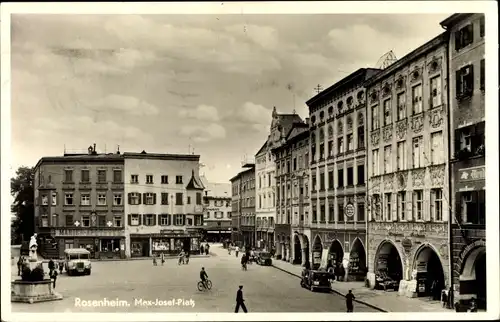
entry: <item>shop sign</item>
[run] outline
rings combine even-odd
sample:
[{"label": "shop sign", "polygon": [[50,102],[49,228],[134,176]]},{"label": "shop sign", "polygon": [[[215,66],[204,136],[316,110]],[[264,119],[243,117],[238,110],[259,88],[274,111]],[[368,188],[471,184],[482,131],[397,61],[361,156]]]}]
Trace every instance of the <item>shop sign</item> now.
[{"label": "shop sign", "polygon": [[460,169],[458,170],[459,176],[459,181],[462,182],[470,181],[485,180],[485,166],[479,166],[477,167],[468,168],[464,169]]},{"label": "shop sign", "polygon": [[186,233],[185,232],[184,230],[160,230],[160,234],[170,235],[174,234],[178,235],[182,235]]},{"label": "shop sign", "polygon": [[97,229],[56,229],[55,231],[55,235],[59,237],[67,236],[69,237],[78,236],[87,237],[116,236],[120,236],[124,233],[123,232],[122,230],[117,230]]},{"label": "shop sign", "polygon": [[354,216],[355,209],[353,204],[352,203],[348,203],[345,207],[345,213],[348,218],[349,216],[349,218]]}]

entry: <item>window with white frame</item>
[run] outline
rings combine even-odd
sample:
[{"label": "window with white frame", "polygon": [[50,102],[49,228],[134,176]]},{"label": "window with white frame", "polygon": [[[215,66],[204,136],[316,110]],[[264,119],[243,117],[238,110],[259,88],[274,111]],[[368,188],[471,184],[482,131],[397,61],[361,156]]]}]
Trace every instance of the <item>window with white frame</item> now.
[{"label": "window with white frame", "polygon": [[98,199],[97,202],[98,200],[98,205],[105,206],[107,203],[106,193],[98,193],[97,195]]},{"label": "window with white frame", "polygon": [[139,214],[133,214],[131,215],[130,216],[131,219],[130,224],[132,226],[136,226],[140,225],[140,219]]},{"label": "window with white frame", "polygon": [[424,153],[423,138],[424,137],[420,136],[419,137],[413,138],[413,168],[417,168],[425,166],[424,165],[423,158],[424,160]]},{"label": "window with white frame", "polygon": [[347,137],[347,150],[350,151],[354,150],[354,145],[353,134],[348,134]]},{"label": "window with white frame", "polygon": [[441,75],[434,77],[430,80],[430,86],[431,104],[431,108],[441,106],[442,104],[442,95],[441,90],[442,92],[441,81]]},{"label": "window with white frame", "polygon": [[402,141],[397,143],[397,170],[406,170],[407,164],[407,156],[406,158],[407,152],[406,145],[406,141]]},{"label": "window with white frame", "polygon": [[153,175],[146,175],[146,184],[153,184]]},{"label": "window with white frame", "polygon": [[379,128],[379,115],[378,111],[379,109],[378,105],[376,105],[372,107],[372,130],[375,130]]},{"label": "window with white frame", "polygon": [[384,126],[388,125],[392,123],[392,116],[391,101],[390,99],[386,99],[383,103],[384,109]]},{"label": "window with white frame", "polygon": [[373,208],[372,208],[375,213],[374,219],[377,221],[380,221],[382,217],[383,214],[382,213],[381,205],[380,196],[379,194],[374,194],[373,197]]},{"label": "window with white frame", "polygon": [[434,221],[442,221],[443,219],[443,193],[442,189],[432,189],[431,192],[431,211],[432,217]]},{"label": "window with white frame", "polygon": [[406,211],[406,192],[404,191],[402,191],[398,193],[398,216],[401,221],[407,220],[406,219],[406,215],[405,217]]},{"label": "window with white frame", "polygon": [[81,201],[80,205],[85,206],[90,206],[90,194],[84,193],[86,194],[81,194]]},{"label": "window with white frame", "polygon": [[41,195],[42,205],[48,205],[49,203],[48,196],[47,194],[43,194]]},{"label": "window with white frame", "polygon": [[164,184],[168,184],[168,175],[162,175],[161,178],[161,183]]},{"label": "window with white frame", "polygon": [[129,204],[132,205],[139,205],[141,200],[140,194],[136,192],[131,192],[133,193],[129,193]]},{"label": "window with white frame", "polygon": [[412,88],[412,99],[413,115],[419,114],[419,113],[423,112],[422,99],[422,85],[417,85]]},{"label": "window with white frame", "polygon": [[53,206],[56,206],[57,204],[57,192],[52,192],[51,195],[52,198],[51,202]]},{"label": "window with white frame", "polygon": [[397,103],[398,117],[398,121],[406,118],[406,94],[404,91],[403,93],[399,93],[397,96]]},{"label": "window with white frame", "polygon": [[380,175],[379,162],[379,150],[377,149],[373,149],[372,152],[372,163],[373,175],[376,176]]},{"label": "window with white frame", "polygon": [[444,162],[444,149],[443,144],[444,144],[442,132],[440,131],[431,134],[431,164],[440,164]]},{"label": "window with white frame", "polygon": [[155,224],[155,215],[153,214],[145,214],[144,217],[144,225],[147,226],[154,226]]},{"label": "window with white frame", "polygon": [[131,180],[130,182],[134,184],[137,184],[138,182],[138,175],[136,174],[132,174],[131,176]]},{"label": "window with white frame", "polygon": [[174,214],[174,225],[179,226],[183,226],[184,224],[184,215],[180,214],[176,214],[175,216]]},{"label": "window with white frame", "polygon": [[120,215],[114,215],[113,218],[113,226],[116,227],[122,227],[122,216]]},{"label": "window with white frame", "polygon": [[166,226],[170,225],[169,219],[169,215],[167,214],[160,214],[159,218],[159,222],[160,226]]},{"label": "window with white frame", "polygon": [[415,219],[420,221],[423,220],[423,190],[415,190],[413,193],[413,206],[414,216],[413,216]]},{"label": "window with white frame", "polygon": [[393,146],[389,145],[385,147],[384,148],[384,173],[388,173],[392,172],[392,163],[391,161],[392,147]]},{"label": "window with white frame", "polygon": [[122,193],[114,193],[113,198],[113,205],[119,206],[123,205],[123,197]]},{"label": "window with white frame", "polygon": [[385,203],[385,209],[386,221],[392,221],[392,215],[391,200],[392,194],[390,193],[386,193],[384,197]]},{"label": "window with white frame", "polygon": [[472,136],[469,129],[463,129],[460,133],[460,150],[468,150],[470,153],[471,151],[471,138]]},{"label": "window with white frame", "polygon": [[338,146],[338,152],[339,154],[344,152],[344,142],[343,137],[338,137],[338,143],[337,148]]},{"label": "window with white frame", "polygon": [[154,201],[155,197],[155,193],[145,193],[145,197],[144,204],[149,205],[153,205],[155,200]]}]

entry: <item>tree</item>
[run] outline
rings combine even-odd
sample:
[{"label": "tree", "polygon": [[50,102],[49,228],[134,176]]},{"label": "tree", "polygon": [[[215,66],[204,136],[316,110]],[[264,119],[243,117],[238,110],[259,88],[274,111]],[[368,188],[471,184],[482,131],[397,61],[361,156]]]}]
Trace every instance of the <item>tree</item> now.
[{"label": "tree", "polygon": [[12,230],[13,236],[11,237],[11,241],[17,244],[29,239],[29,237],[33,235],[34,231],[34,168],[22,166],[17,169],[15,178],[11,178],[11,194],[15,199],[11,207],[11,211],[15,214],[15,218],[12,223]]}]

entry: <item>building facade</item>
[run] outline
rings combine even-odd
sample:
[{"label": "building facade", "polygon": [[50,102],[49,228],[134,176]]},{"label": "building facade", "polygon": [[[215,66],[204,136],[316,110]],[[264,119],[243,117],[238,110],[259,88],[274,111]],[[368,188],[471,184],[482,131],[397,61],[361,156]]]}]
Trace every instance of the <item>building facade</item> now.
[{"label": "building facade", "polygon": [[92,258],[123,258],[127,249],[124,230],[126,225],[124,215],[124,157],[118,153],[102,154],[97,153],[95,144],[88,148],[88,154],[65,154],[59,157],[42,157],[35,167],[34,183],[35,223],[35,230],[40,240],[39,252],[47,258],[59,258],[64,255],[64,250],[71,248],[85,248],[90,251]]},{"label": "building facade", "polygon": [[368,232],[368,277],[371,287],[375,285],[376,276],[385,274],[399,282],[399,293],[410,297],[431,295],[432,290],[439,292],[450,284],[448,224],[449,206],[448,165],[449,155],[445,143],[448,136],[448,102],[446,93],[448,81],[447,34],[443,33],[413,51],[385,69],[367,82],[368,118],[368,186],[370,205]]},{"label": "building facade", "polygon": [[485,14],[454,14],[440,24],[450,33],[448,56],[449,69],[450,131],[449,137],[451,160],[451,213],[452,269],[454,293],[456,300],[467,300],[474,296],[481,308],[486,308],[486,242],[485,167]]},{"label": "building facade", "polygon": [[182,250],[194,253],[199,251],[201,232],[203,228],[203,210],[202,199],[204,187],[199,177],[199,155],[152,154],[144,152],[140,153],[124,153],[125,175],[125,194],[126,198],[125,211],[127,218],[125,233],[127,244],[130,245],[126,254],[127,257],[145,257],[161,254],[176,254]]},{"label": "building facade", "polygon": [[255,229],[255,218],[256,214],[255,209],[255,164],[251,163],[244,163],[243,166],[244,170],[239,173],[231,179],[232,203],[232,226],[231,241],[240,246],[248,245],[249,246],[255,246],[255,238],[256,234]]},{"label": "building facade", "polygon": [[295,123],[282,144],[271,151],[275,155],[276,169],[276,237],[277,247],[276,251],[277,257],[295,264],[304,264],[308,259],[308,246],[310,234],[307,230],[309,217],[309,203],[308,180],[309,176],[308,147],[308,134],[309,126],[305,123]]},{"label": "building facade", "polygon": [[204,206],[204,227],[205,239],[209,242],[220,242],[231,239],[231,225],[232,221],[231,216],[232,211],[231,198],[231,183],[210,183],[202,179],[205,188],[203,200]]},{"label": "building facade", "polygon": [[276,174],[275,157],[272,153],[273,148],[281,144],[292,127],[294,123],[303,123],[302,119],[296,114],[278,114],[275,106],[272,112],[272,117],[269,136],[264,144],[255,155],[255,159],[256,165],[255,169],[256,197],[256,219],[257,247],[269,250],[276,249],[275,238],[276,204]]},{"label": "building facade", "polygon": [[366,114],[366,94],[364,83],[380,70],[361,68],[307,101],[310,113],[310,138],[311,172],[310,176],[311,204],[312,268],[327,268],[344,265],[349,279],[364,279],[366,272],[366,170],[365,132]]}]

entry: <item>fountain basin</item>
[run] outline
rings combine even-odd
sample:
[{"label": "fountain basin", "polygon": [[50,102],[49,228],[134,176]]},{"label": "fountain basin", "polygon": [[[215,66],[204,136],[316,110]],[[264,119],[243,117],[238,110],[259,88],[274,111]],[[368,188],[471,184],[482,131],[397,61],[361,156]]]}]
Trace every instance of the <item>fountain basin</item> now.
[{"label": "fountain basin", "polygon": [[41,281],[30,281],[16,280],[11,282],[11,302],[15,302],[32,303],[49,301],[62,300],[63,296],[60,294],[54,291],[52,281],[49,279],[45,279]]}]

